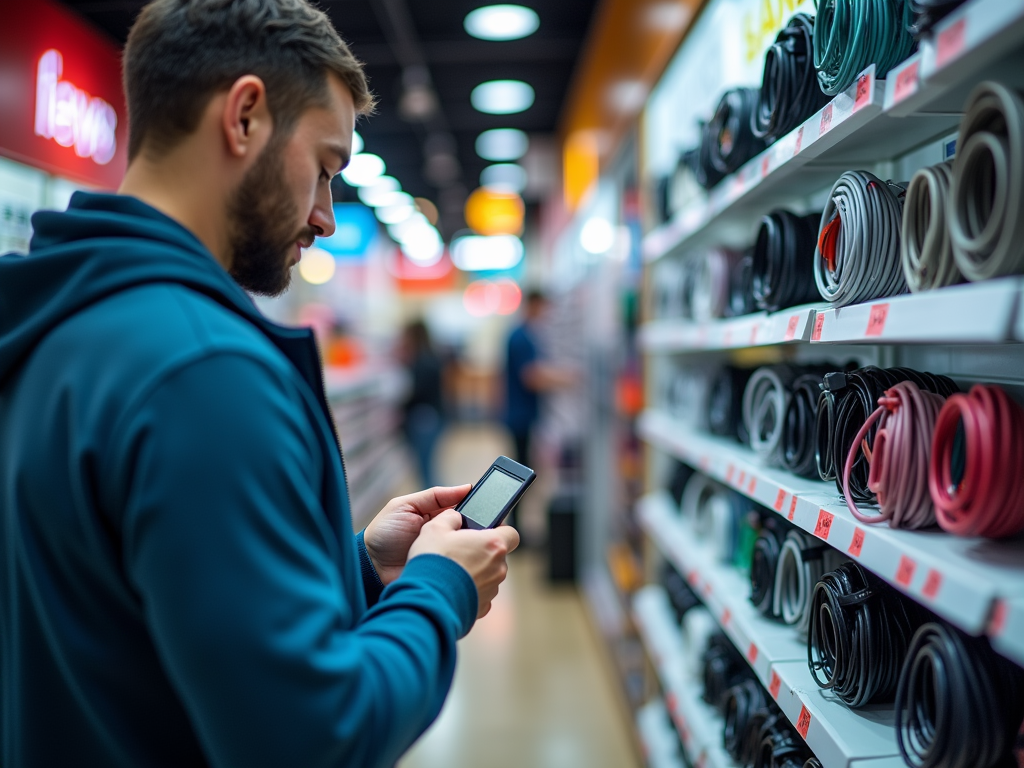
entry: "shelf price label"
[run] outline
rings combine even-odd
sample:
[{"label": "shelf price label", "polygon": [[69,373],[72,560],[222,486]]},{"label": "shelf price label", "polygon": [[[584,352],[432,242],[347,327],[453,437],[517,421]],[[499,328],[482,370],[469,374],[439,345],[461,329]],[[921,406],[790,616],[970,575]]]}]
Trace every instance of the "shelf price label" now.
[{"label": "shelf price label", "polygon": [[802,737],[806,740],[808,731],[811,723],[811,715],[805,705],[802,705],[800,713],[795,727]]},{"label": "shelf price label", "polygon": [[791,500],[789,511],[787,517],[788,521],[793,521],[797,505],[797,498],[795,494],[791,497]]},{"label": "shelf price label", "polygon": [[784,337],[784,341],[792,341],[796,338],[796,333],[800,317],[798,314],[790,317],[787,326],[786,332]]},{"label": "shelf price label", "polygon": [[883,335],[890,305],[887,303],[881,303],[871,307],[868,323],[865,336],[870,337],[879,337]]},{"label": "shelf price label", "polygon": [[733,464],[729,464],[726,473],[725,478],[727,483],[731,483],[735,472],[735,468]]},{"label": "shelf price label", "polygon": [[802,125],[798,130],[796,137],[795,143],[794,156],[798,155],[802,149],[803,143],[804,129]]},{"label": "shelf price label", "polygon": [[775,511],[781,513],[784,506],[786,493],[783,489],[779,489],[778,493],[775,500],[774,507]]},{"label": "shelf price label", "polygon": [[939,67],[943,67],[960,56],[964,49],[966,36],[966,17],[960,19],[938,34],[936,44],[937,48],[936,55],[936,62]]},{"label": "shelf price label", "polygon": [[814,326],[811,338],[812,341],[819,341],[821,340],[825,318],[824,311],[816,314]]},{"label": "shelf price label", "polygon": [[942,574],[934,569],[929,569],[921,595],[930,600],[936,600],[942,584]]},{"label": "shelf price label", "polygon": [[854,111],[857,111],[870,103],[871,99],[873,83],[874,79],[871,72],[865,72],[859,76],[856,85]]},{"label": "shelf price label", "polygon": [[756,493],[756,487],[757,479],[753,474],[750,478],[749,483],[747,487],[747,493],[752,496]]},{"label": "shelf price label", "polygon": [[749,340],[749,345],[752,346],[756,345],[759,327],[758,324],[755,323],[751,328]]},{"label": "shelf price label", "polygon": [[901,555],[896,574],[896,582],[905,588],[909,588],[914,576],[916,569],[916,562],[904,554],[905,555]]},{"label": "shelf price label", "polygon": [[766,152],[763,156],[761,162],[760,171],[761,169],[761,177],[763,178],[769,175],[770,169],[770,155]]},{"label": "shelf price label", "polygon": [[823,108],[819,128],[819,137],[824,135],[829,131],[832,126],[833,120],[833,105],[831,102]]},{"label": "shelf price label", "polygon": [[670,713],[675,713],[678,706],[678,701],[675,693],[669,692],[666,697],[666,705]]},{"label": "shelf price label", "polygon": [[920,60],[916,60],[897,74],[894,90],[894,103],[899,103],[913,95],[917,92],[919,85]]},{"label": "shelf price label", "polygon": [[851,556],[860,558],[865,538],[865,530],[856,526],[850,547],[848,548],[848,552]]},{"label": "shelf price label", "polygon": [[999,598],[994,603],[987,631],[990,636],[997,637],[1002,634],[1005,629],[1008,616],[1008,607],[1005,599]]},{"label": "shelf price label", "polygon": [[731,619],[731,611],[727,607],[723,612],[721,618],[721,623],[723,627],[727,627]]},{"label": "shelf price label", "polygon": [[751,665],[755,664],[758,657],[758,649],[755,643],[751,643],[748,649],[747,654],[747,659]]},{"label": "shelf price label", "polygon": [[743,470],[739,473],[738,485],[741,489],[744,486],[746,478],[746,474]]},{"label": "shelf price label", "polygon": [[771,675],[769,689],[769,691],[772,697],[777,700],[781,689],[781,679],[776,670],[773,669]]},{"label": "shelf price label", "polygon": [[828,540],[834,518],[834,515],[820,508],[818,518],[814,533],[818,537],[826,541]]}]

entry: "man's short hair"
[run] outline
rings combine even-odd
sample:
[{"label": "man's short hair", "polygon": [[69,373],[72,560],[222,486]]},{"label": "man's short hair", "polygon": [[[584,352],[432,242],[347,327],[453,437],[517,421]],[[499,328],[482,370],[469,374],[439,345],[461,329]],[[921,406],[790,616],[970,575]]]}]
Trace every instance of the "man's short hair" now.
[{"label": "man's short hair", "polygon": [[167,152],[196,130],[204,110],[218,91],[228,89],[239,78],[251,73],[263,79],[276,132],[289,133],[304,110],[327,101],[327,73],[336,74],[350,89],[358,113],[365,114],[375,106],[362,67],[324,13],[303,0],[157,0],[144,7],[129,34],[124,54],[123,77],[129,116],[129,160],[134,159],[144,146],[156,153]]}]

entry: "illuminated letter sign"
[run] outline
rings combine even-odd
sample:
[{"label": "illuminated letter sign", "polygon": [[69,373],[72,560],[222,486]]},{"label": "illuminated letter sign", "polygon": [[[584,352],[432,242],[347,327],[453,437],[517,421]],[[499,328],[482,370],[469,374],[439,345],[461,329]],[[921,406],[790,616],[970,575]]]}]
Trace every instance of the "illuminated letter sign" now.
[{"label": "illuminated letter sign", "polygon": [[117,116],[112,106],[102,99],[91,97],[88,93],[61,79],[63,71],[63,57],[59,51],[50,49],[40,57],[37,72],[35,126],[36,135],[53,140],[63,147],[73,147],[79,157],[91,157],[98,165],[105,165],[113,158],[116,150],[116,134]]}]

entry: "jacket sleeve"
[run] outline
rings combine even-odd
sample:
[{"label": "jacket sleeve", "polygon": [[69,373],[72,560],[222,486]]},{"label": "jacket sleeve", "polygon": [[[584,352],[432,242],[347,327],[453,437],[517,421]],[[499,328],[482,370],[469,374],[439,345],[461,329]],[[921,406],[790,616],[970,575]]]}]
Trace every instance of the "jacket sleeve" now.
[{"label": "jacket sleeve", "polygon": [[365,543],[365,530],[356,535],[356,539],[360,568],[367,604],[371,607],[377,603],[384,589],[384,585],[379,576],[369,556]]},{"label": "jacket sleeve", "polygon": [[361,583],[355,537],[336,533],[320,503],[325,460],[305,411],[302,391],[288,376],[244,355],[221,353],[181,366],[130,412],[121,453],[125,570],[143,605],[145,621],[172,686],[177,690],[212,765],[219,768],[391,766],[438,715],[453,677],[457,639],[470,629],[477,609],[475,586],[467,573],[453,561],[432,554],[414,558],[372,609],[362,614]]}]

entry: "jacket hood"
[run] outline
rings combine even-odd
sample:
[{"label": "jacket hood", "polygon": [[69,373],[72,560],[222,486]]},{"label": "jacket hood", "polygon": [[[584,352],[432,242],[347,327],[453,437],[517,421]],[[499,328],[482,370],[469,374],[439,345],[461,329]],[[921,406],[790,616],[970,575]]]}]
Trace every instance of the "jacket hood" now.
[{"label": "jacket hood", "polygon": [[199,240],[180,224],[138,199],[126,196],[76,192],[66,212],[40,211],[32,217],[34,232],[28,256],[13,254],[0,257],[0,386],[9,378],[46,334],[69,317],[108,296],[142,284],[161,282],[179,283],[205,295],[250,320],[275,341],[309,337],[307,329],[285,329],[268,321]]}]

